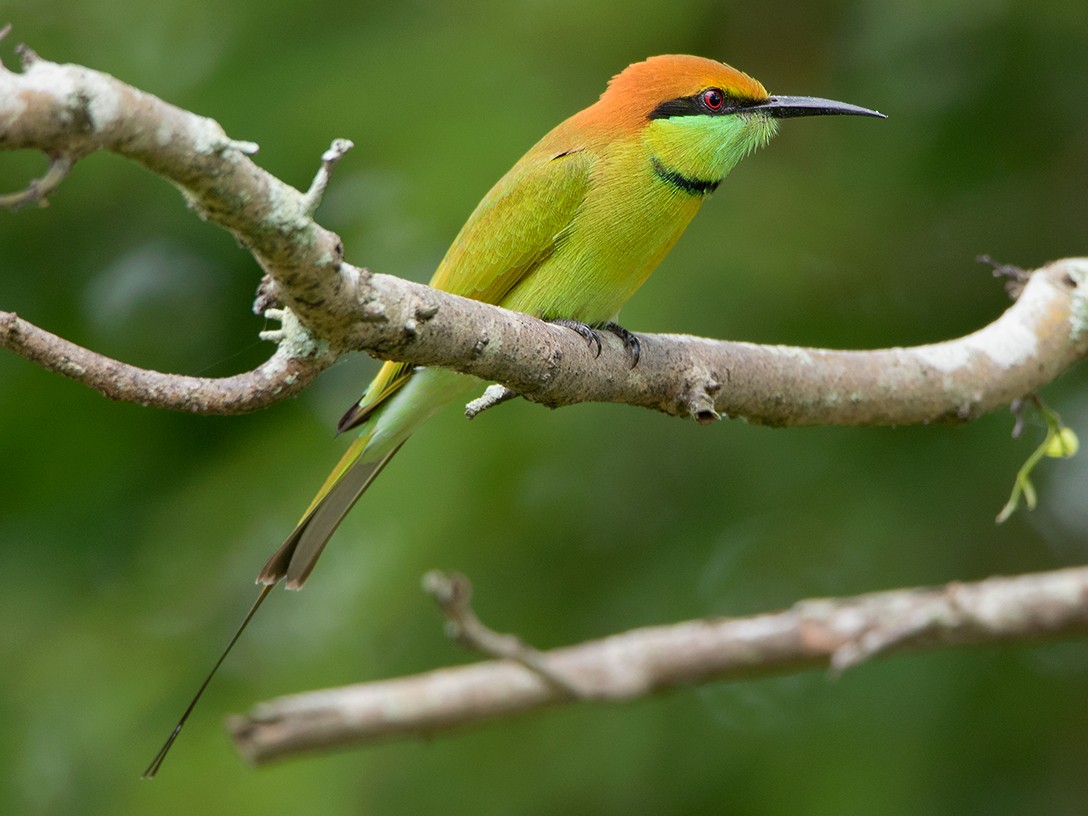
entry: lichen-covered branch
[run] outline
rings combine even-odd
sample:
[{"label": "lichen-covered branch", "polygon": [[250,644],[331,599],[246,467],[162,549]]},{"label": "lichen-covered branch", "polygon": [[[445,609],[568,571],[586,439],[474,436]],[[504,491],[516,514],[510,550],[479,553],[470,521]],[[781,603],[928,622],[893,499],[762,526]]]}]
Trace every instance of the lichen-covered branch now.
[{"label": "lichen-covered branch", "polygon": [[255,764],[345,745],[359,746],[386,740],[425,737],[548,706],[586,701],[623,701],[694,684],[794,672],[807,667],[831,668],[833,675],[878,655],[966,644],[1030,641],[1051,636],[1088,632],[1088,567],[931,588],[898,590],[855,597],[802,601],[787,610],[749,617],[702,620],[645,628],[539,654],[549,673],[565,680],[562,687],[515,659],[494,660],[412,676],[293,695],[258,704],[248,714],[232,716],[228,724],[240,752]]},{"label": "lichen-covered branch", "polygon": [[313,332],[335,344],[344,318],[355,309],[349,290],[355,278],[341,275],[342,246],[338,237],[315,222],[311,216],[321,189],[308,196],[264,171],[250,159],[258,145],[229,138],[217,122],[174,106],[103,73],[76,65],[59,65],[43,59],[22,47],[23,70],[20,74],[0,66],[0,150],[38,149],[54,159],[63,155],[71,164],[94,151],[109,151],[135,161],[177,186],[198,215],[230,231],[253,255],[278,284],[277,294]]},{"label": "lichen-covered branch", "polygon": [[[22,74],[0,67],[0,149],[38,148],[51,159],[50,173],[7,200],[20,205],[54,190],[72,164],[93,151],[108,150],[140,163],[180,188],[194,211],[230,231],[252,253],[269,277],[261,299],[286,305],[279,353],[266,365],[286,374],[278,385],[253,394],[266,380],[267,370],[216,381],[158,375],[55,343],[31,344],[34,327],[7,314],[0,342],[18,353],[89,384],[116,399],[210,413],[224,413],[259,406],[294,393],[302,372],[317,373],[345,352],[362,350],[386,358],[450,367],[505,386],[507,391],[552,406],[588,401],[624,402],[708,423],[724,415],[772,425],[832,424],[900,424],[969,419],[1042,387],[1088,353],[1088,259],[1060,260],[1032,274],[1017,302],[996,322],[965,338],[915,348],[868,351],[835,351],[734,343],[673,335],[640,335],[642,356],[633,370],[618,340],[605,333],[599,357],[571,330],[345,263],[340,239],[312,219],[333,166],[351,146],[343,139],[334,143],[306,194],[267,174],[249,158],[257,146],[229,138],[215,121],[184,111],[102,73],[78,66],[53,64],[24,49]],[[473,415],[502,400],[474,402]],[[190,398],[200,388],[213,398]]]}]

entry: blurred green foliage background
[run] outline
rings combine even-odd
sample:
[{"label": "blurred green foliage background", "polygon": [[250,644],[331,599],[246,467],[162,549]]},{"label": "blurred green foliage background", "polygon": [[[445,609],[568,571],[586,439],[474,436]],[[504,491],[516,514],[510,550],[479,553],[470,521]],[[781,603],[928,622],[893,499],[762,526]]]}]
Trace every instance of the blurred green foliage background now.
[{"label": "blurred green foliage background", "polygon": [[[1088,796],[1088,648],[1083,642],[962,650],[872,662],[833,682],[821,672],[688,690],[622,707],[588,705],[542,713],[459,735],[341,752],[252,771],[233,753],[222,717],[275,694],[413,672],[473,659],[448,642],[418,579],[430,567],[458,567],[474,579],[482,618],[545,648],[651,623],[770,610],[802,598],[1054,568],[1088,558],[1088,457],[1044,464],[1040,509],[994,527],[1017,468],[1043,434],[1038,422],[1013,442],[1009,415],[992,415],[966,427],[770,430],[727,421],[708,428],[625,407],[585,405],[554,412],[515,402],[469,424],[453,409],[419,433],[343,527],[303,594],[276,593],[228,662],[156,782],[137,779],[254,594],[251,576],[294,521],[343,447],[330,429],[378,365],[365,357],[341,364],[299,399],[247,417],[201,419],[113,403],[9,354],[0,354],[0,561],[0,812],[15,814],[372,813],[517,814],[953,814],[1084,813]],[[332,137],[355,140],[318,217],[343,236],[351,261],[424,281],[478,198],[546,129],[595,99],[612,73],[652,53],[687,52],[720,58],[756,75],[773,92],[821,95],[885,110],[889,120],[789,120],[774,143],[736,169],[622,317],[629,328],[840,348],[901,345],[946,339],[988,323],[1008,302],[976,254],[1027,266],[1086,252],[1084,195],[1088,185],[1088,17],[1083,0],[951,0],[722,3],[709,0],[394,2],[8,0],[0,17],[15,26],[0,52],[10,66],[16,41],[55,61],[85,63],[222,123],[231,136],[259,142],[261,165],[304,188]],[[112,155],[84,160],[45,208],[0,214],[0,306],[88,347],[145,367],[220,376],[252,367],[270,352],[249,309],[260,271],[226,234],[192,216],[170,185]],[[1067,421],[1088,437],[1084,367],[1044,392]],[[40,155],[0,156],[1,189],[17,189],[45,166]]]}]

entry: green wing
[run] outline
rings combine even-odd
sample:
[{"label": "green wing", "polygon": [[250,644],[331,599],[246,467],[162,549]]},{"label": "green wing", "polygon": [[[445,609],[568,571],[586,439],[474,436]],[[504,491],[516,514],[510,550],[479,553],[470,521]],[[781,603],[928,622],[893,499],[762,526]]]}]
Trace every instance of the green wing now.
[{"label": "green wing", "polygon": [[556,251],[570,227],[575,213],[584,199],[590,184],[591,159],[586,152],[579,150],[559,153],[531,151],[498,182],[479,204],[454,241],[431,281],[433,287],[496,305],[540,263]]},{"label": "green wing", "polygon": [[[496,305],[540,263],[557,250],[589,188],[591,159],[581,150],[560,153],[532,151],[504,176],[481,201],[454,241],[431,281],[432,287]],[[361,399],[350,407],[338,424],[338,432],[344,432],[367,421],[383,403],[406,383],[412,372],[411,364],[387,362]]]},{"label": "green wing", "polygon": [[[514,286],[560,247],[589,188],[591,159],[583,151],[553,151],[546,137],[503,177],[483,199],[460,232],[434,276],[431,286],[490,303],[499,303]],[[257,581],[271,585],[286,576],[289,589],[301,587],[333,531],[400,446],[375,460],[365,457],[374,431],[373,427],[361,433],[323,485],[299,523],[262,569]],[[405,363],[387,362],[359,401],[342,418],[337,429],[344,432],[365,422],[412,378],[413,368]]]}]

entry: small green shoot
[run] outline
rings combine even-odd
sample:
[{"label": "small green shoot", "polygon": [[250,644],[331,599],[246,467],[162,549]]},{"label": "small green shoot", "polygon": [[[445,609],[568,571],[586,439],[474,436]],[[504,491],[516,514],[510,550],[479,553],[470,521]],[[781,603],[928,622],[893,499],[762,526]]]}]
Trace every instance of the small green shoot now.
[{"label": "small green shoot", "polygon": [[995,519],[998,524],[1003,523],[1016,511],[1022,498],[1028,510],[1033,510],[1037,503],[1037,495],[1030,478],[1032,471],[1043,458],[1070,458],[1077,453],[1079,446],[1078,437],[1071,428],[1063,424],[1058,414],[1045,405],[1039,398],[1033,397],[1030,401],[1046,423],[1047,431],[1045,438],[1035,451],[1031,454],[1019,470],[1009,499]]}]

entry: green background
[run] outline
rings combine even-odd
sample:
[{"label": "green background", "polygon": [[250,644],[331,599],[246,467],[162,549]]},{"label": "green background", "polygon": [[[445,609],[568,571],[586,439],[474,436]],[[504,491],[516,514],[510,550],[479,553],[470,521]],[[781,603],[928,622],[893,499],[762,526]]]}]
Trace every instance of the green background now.
[{"label": "green background", "polygon": [[[1016,442],[1006,413],[962,427],[770,430],[727,421],[708,428],[627,407],[584,405],[553,412],[514,402],[469,424],[453,409],[420,432],[345,524],[303,594],[275,593],[208,693],[157,781],[137,779],[249,601],[254,572],[292,524],[343,448],[330,429],[377,367],[366,357],[343,362],[299,398],[247,417],[202,418],[116,404],[4,352],[0,365],[0,812],[13,814],[412,813],[1076,814],[1088,800],[1088,649],[1083,642],[969,649],[875,661],[833,681],[820,671],[739,684],[715,684],[620,706],[586,705],[536,714],[453,736],[339,752],[252,770],[234,754],[222,718],[276,694],[415,672],[474,659],[449,642],[418,578],[430,567],[457,567],[473,578],[483,619],[547,648],[647,624],[772,610],[803,598],[1048,569],[1086,561],[1088,457],[1043,466],[1040,509],[994,527],[1017,468],[1042,436],[1038,421]],[[0,15],[16,27],[0,51],[10,66],[16,41],[55,61],[87,64],[222,123],[232,137],[260,143],[259,164],[304,188],[333,137],[354,140],[318,217],[343,236],[350,261],[423,281],[486,189],[549,127],[595,99],[612,73],[652,53],[688,52],[721,58],[761,79],[771,92],[827,96],[884,110],[891,118],[787,120],[774,144],[739,165],[622,317],[629,328],[807,345],[869,347],[938,341],[991,321],[1008,301],[976,254],[1026,266],[1086,253],[1084,192],[1088,189],[1088,15],[1083,0],[761,3],[494,0],[480,3],[17,0]],[[260,271],[228,235],[192,216],[171,186],[115,156],[82,161],[46,207],[0,214],[0,306],[88,347],[142,366],[209,376],[246,370],[271,352],[249,308]],[[1085,368],[1046,389],[1045,397],[1086,437]],[[14,190],[45,166],[39,155],[0,156],[1,187]]]}]

